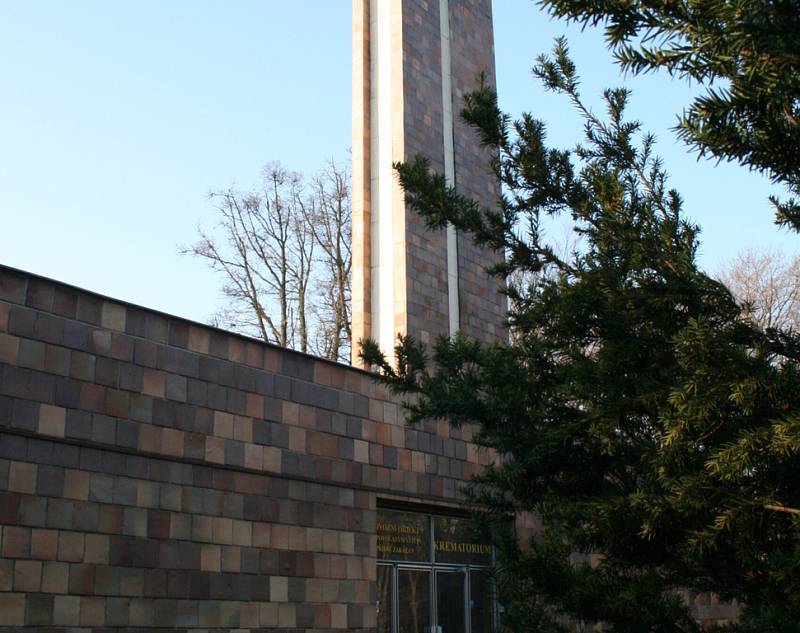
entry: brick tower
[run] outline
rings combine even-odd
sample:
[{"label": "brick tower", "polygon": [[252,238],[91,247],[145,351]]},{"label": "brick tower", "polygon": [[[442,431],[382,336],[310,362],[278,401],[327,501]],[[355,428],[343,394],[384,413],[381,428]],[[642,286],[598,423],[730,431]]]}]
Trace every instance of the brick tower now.
[{"label": "brick tower", "polygon": [[479,145],[475,134],[459,117],[464,94],[476,88],[482,71],[492,87],[495,79],[491,0],[353,0],[353,340],[371,337],[388,353],[398,332],[428,343],[438,335],[458,331],[488,342],[504,337],[505,299],[496,279],[488,277],[485,270],[500,254],[476,248],[468,235],[459,235],[453,227],[439,231],[428,230],[419,216],[407,208],[392,163],[422,155],[460,191],[487,205],[495,204],[498,185],[488,169],[488,156]]}]

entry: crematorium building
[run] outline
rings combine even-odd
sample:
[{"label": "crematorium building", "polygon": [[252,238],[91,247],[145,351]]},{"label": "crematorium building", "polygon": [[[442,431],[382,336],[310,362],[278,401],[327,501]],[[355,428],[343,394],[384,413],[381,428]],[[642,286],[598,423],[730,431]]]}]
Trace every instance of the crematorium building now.
[{"label": "crematorium building", "polygon": [[[460,484],[480,469],[486,456],[475,449],[468,434],[438,423],[407,429],[401,407],[365,372],[147,309],[17,270],[0,266],[0,630],[148,631],[239,630],[489,633],[495,615],[484,567],[492,560],[490,547],[471,538],[459,500]],[[453,231],[431,232],[405,205],[391,162],[423,154],[461,190],[490,204],[498,191],[471,131],[453,115],[482,72],[493,82],[494,66],[490,0],[353,0],[353,337],[377,339],[387,351],[399,332],[427,341],[458,328],[487,341],[503,336],[504,300],[483,269],[494,258]]]}]

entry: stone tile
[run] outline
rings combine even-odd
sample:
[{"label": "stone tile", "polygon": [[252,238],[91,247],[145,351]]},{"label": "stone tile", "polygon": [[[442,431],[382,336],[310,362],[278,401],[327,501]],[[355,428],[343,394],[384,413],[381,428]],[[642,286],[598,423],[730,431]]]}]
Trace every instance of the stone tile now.
[{"label": "stone tile", "polygon": [[214,437],[206,437],[205,444],[205,459],[210,462],[222,464],[225,463],[225,439]]},{"label": "stone tile", "polygon": [[275,628],[278,624],[278,609],[279,605],[273,602],[269,603],[261,603],[259,606],[259,623],[261,627]]},{"label": "stone tile", "polygon": [[68,590],[68,564],[61,562],[53,562],[49,561],[43,563],[41,591],[45,593],[58,594],[65,594]]},{"label": "stone tile", "polygon": [[241,561],[240,548],[235,546],[223,546],[221,549],[221,572],[238,573],[241,571]]},{"label": "stone tile", "polygon": [[55,596],[53,610],[53,624],[63,626],[77,626],[80,622],[80,614],[81,598],[78,596]]},{"label": "stone tile", "polygon": [[8,558],[29,558],[30,554],[30,550],[31,530],[23,527],[5,526],[2,531],[2,556]]},{"label": "stone tile", "polygon": [[187,399],[187,379],[186,377],[173,374],[167,374],[165,391],[167,399],[185,403]]},{"label": "stone tile", "polygon": [[31,556],[35,559],[49,561],[57,560],[59,538],[59,534],[57,530],[37,529],[31,530]]},{"label": "stone tile", "polygon": [[109,538],[107,535],[95,534],[86,534],[84,548],[84,562],[103,565],[107,565],[109,560]]},{"label": "stone tile", "polygon": [[164,454],[178,457],[182,457],[184,453],[184,433],[180,430],[165,428],[162,432],[162,437],[161,450]]},{"label": "stone tile", "polygon": [[121,332],[125,332],[126,314],[126,308],[119,304],[108,301],[104,301],[102,305],[101,320],[101,324],[104,328]]},{"label": "stone tile", "polygon": [[158,398],[165,398],[166,375],[163,372],[151,369],[145,369],[143,373],[143,382],[142,391],[144,394]]},{"label": "stone tile", "polygon": [[157,363],[158,346],[154,343],[152,341],[137,339],[134,344],[134,362],[138,365],[147,368],[152,368],[156,367]]},{"label": "stone tile", "polygon": [[53,497],[62,497],[63,493],[65,472],[63,468],[45,465],[38,466],[36,494],[40,496]]},{"label": "stone tile", "polygon": [[57,286],[54,291],[53,304],[53,311],[57,314],[72,319],[76,318],[79,294],[78,291],[68,288]]},{"label": "stone tile", "polygon": [[18,337],[9,335],[4,333],[0,333],[0,362],[12,365],[16,365],[18,361],[19,350],[20,346],[20,340]]},{"label": "stone tile", "polygon": [[46,404],[42,404],[40,407],[37,430],[40,434],[58,437],[65,437],[66,409]]},{"label": "stone tile", "polygon": [[288,602],[288,577],[274,576],[270,578],[270,602]]},{"label": "stone tile", "polygon": [[263,449],[261,446],[252,444],[245,444],[244,451],[244,466],[250,469],[259,470],[263,470]]},{"label": "stone tile", "polygon": [[126,391],[139,392],[143,391],[143,387],[144,377],[143,379],[144,370],[139,366],[126,363],[120,366],[119,371],[119,388]]},{"label": "stone tile", "polygon": [[194,326],[189,326],[187,346],[191,351],[197,352],[203,354],[209,354],[211,336],[209,330],[205,328]]},{"label": "stone tile", "polygon": [[82,533],[72,532],[60,532],[58,540],[58,560],[70,562],[79,562],[83,561],[85,538]]},{"label": "stone tile", "polygon": [[214,545],[203,545],[201,549],[201,570],[209,572],[221,572],[221,550],[220,546]]},{"label": "stone tile", "polygon": [[253,421],[249,418],[241,416],[234,416],[233,434],[233,438],[238,441],[242,442],[251,443],[253,440]]},{"label": "stone tile", "polygon": [[129,624],[130,612],[130,599],[126,598],[108,598],[106,601],[106,626],[124,627]]},{"label": "stone tile", "polygon": [[36,490],[37,476],[38,467],[34,464],[19,462],[11,462],[9,465],[8,482],[8,491],[17,492],[27,494],[34,494]]},{"label": "stone tile", "polygon": [[72,364],[71,361],[71,354],[70,350],[52,345],[48,345],[46,348],[44,366],[45,371],[63,376],[69,376]]},{"label": "stone tile", "polygon": [[79,624],[82,626],[105,626],[105,598],[81,597],[80,602],[80,609]]},{"label": "stone tile", "polygon": [[263,447],[263,469],[269,471],[279,473],[282,471],[282,452],[279,448],[268,446]]},{"label": "stone tile", "polygon": [[14,583],[13,581],[14,590],[21,593],[35,593],[40,592],[42,575],[42,563],[38,561],[24,560],[16,560],[14,566]]},{"label": "stone tile", "polygon": [[245,546],[247,547],[252,545],[252,527],[251,522],[234,520],[232,530],[232,543],[239,546]]},{"label": "stone tile", "polygon": [[52,310],[54,291],[53,285],[48,281],[34,278],[30,280],[27,286],[27,291],[25,300],[25,304],[31,307],[48,312]]},{"label": "stone tile", "polygon": [[230,439],[234,439],[234,416],[228,413],[218,411],[214,413],[214,435],[217,437]]},{"label": "stone tile", "polygon": [[[21,626],[25,624],[25,594],[4,593],[0,593],[0,625],[5,626]],[[2,283],[2,277],[0,277],[0,283]]]},{"label": "stone tile", "polygon": [[278,608],[278,626],[284,628],[294,628],[297,626],[296,613],[296,607],[292,604],[280,604]]},{"label": "stone tile", "polygon": [[70,594],[91,595],[95,589],[95,565],[72,564],[69,570],[69,582],[68,586]]},{"label": "stone tile", "polygon": [[[15,561],[10,559],[0,559],[0,592],[10,592],[13,586],[14,564]],[[0,534],[2,533],[2,529],[0,527]]]}]

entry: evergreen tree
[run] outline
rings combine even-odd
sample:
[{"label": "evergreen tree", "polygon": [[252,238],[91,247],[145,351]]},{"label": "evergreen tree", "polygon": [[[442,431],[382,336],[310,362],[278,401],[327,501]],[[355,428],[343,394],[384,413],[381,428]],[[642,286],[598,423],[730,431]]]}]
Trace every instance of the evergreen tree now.
[{"label": "evergreen tree", "polygon": [[[581,102],[576,74],[563,41],[557,43],[553,58],[542,57],[534,71],[549,89],[565,94],[585,118],[585,142],[570,152],[547,147],[544,124],[527,114],[515,122],[499,111],[495,93],[485,88],[469,96],[463,115],[494,155],[492,166],[504,188],[498,209],[485,208],[446,185],[423,158],[397,166],[408,200],[435,229],[451,222],[483,246],[504,250],[508,257],[492,273],[527,281],[509,288],[511,342],[485,346],[461,336],[437,341],[430,361],[420,343],[400,338],[392,368],[374,342],[364,342],[361,354],[396,392],[407,395],[409,422],[446,418],[453,426],[473,425],[475,443],[497,452],[498,460],[470,484],[469,497],[481,511],[483,528],[498,546],[498,575],[508,628],[515,631],[567,631],[567,622],[602,622],[616,633],[697,631],[679,590],[712,591],[748,605],[742,625],[758,621],[759,630],[796,630],[800,619],[800,467],[799,368],[800,341],[791,334],[762,330],[744,318],[728,289],[698,269],[696,258],[698,229],[682,217],[680,195],[667,187],[665,172],[653,152],[653,139],[623,117],[628,91],[606,90],[607,118],[598,118]],[[547,239],[548,217],[570,217],[579,243],[573,252],[563,256]],[[532,512],[542,524],[538,537],[521,544],[513,531],[513,516]]]},{"label": "evergreen tree", "polygon": [[[796,0],[679,0],[675,1],[563,0],[540,0],[540,4],[554,16],[565,17],[585,25],[605,24],[607,41],[624,69],[635,73],[664,69],[673,75],[695,80],[706,87],[705,93],[694,101],[681,118],[678,127],[681,137],[702,154],[725,160],[734,160],[769,175],[775,182],[785,185],[794,197],[800,195],[800,2]],[[794,198],[781,202],[772,197],[779,221],[800,231],[800,201]]]}]

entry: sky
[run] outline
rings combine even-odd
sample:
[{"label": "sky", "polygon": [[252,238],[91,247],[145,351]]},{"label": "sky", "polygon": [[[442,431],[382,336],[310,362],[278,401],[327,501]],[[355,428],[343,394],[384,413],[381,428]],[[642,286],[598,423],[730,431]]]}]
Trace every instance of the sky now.
[{"label": "sky", "polygon": [[[0,0],[0,262],[124,300],[203,322],[222,304],[220,281],[202,262],[178,253],[181,246],[193,243],[198,227],[214,228],[214,213],[207,193],[231,187],[248,188],[257,184],[262,167],[271,160],[311,175],[329,159],[346,162],[351,141],[351,0],[169,0],[116,1],[96,0]],[[496,60],[500,106],[514,116],[525,110],[547,122],[551,144],[568,148],[580,140],[581,123],[564,98],[545,93],[529,73],[537,55],[551,49],[554,36],[567,35],[587,102],[599,109],[603,87],[626,85],[634,91],[629,114],[655,135],[673,186],[684,195],[687,216],[702,227],[700,263],[713,272],[745,248],[778,248],[787,253],[797,252],[800,238],[773,225],[767,195],[783,193],[764,178],[739,166],[696,160],[670,129],[697,88],[662,75],[622,77],[597,30],[582,30],[545,16],[531,0],[494,0]]]}]

